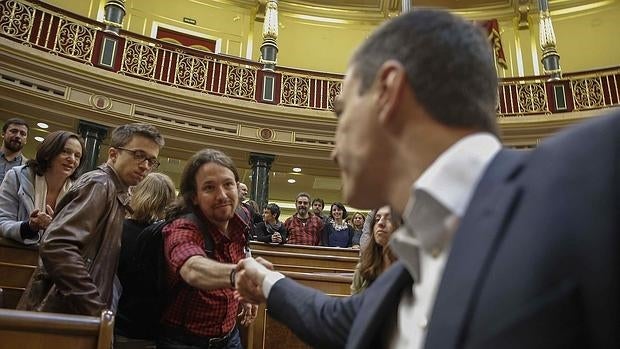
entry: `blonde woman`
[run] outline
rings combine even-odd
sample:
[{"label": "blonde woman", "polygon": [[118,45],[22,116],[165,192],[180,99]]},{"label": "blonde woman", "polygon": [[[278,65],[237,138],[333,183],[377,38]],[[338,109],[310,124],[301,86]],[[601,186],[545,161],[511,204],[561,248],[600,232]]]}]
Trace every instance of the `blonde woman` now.
[{"label": "blonde woman", "polygon": [[115,334],[125,337],[136,338],[147,338],[148,334],[141,324],[133,320],[134,314],[150,310],[141,308],[145,305],[140,301],[145,295],[140,283],[131,272],[132,258],[137,252],[137,237],[142,230],[164,217],[166,207],[175,199],[176,194],[175,187],[170,177],[161,173],[151,173],[133,189],[130,205],[133,210],[131,217],[126,219],[123,226],[121,251],[118,270],[118,278],[122,287],[122,295],[119,301],[115,327]]}]

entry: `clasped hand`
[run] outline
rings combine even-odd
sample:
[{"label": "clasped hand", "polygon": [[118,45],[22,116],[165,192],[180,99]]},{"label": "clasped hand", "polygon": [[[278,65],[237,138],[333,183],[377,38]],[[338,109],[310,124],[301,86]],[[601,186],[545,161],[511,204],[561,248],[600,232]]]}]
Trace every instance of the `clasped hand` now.
[{"label": "clasped hand", "polygon": [[237,269],[235,281],[236,291],[236,296],[240,301],[254,304],[258,304],[266,302],[266,299],[263,293],[262,286],[264,280],[268,272],[273,269],[273,265],[268,261],[260,257],[256,259],[252,258],[247,258],[240,261],[237,265]]},{"label": "clasped hand", "polygon": [[38,209],[33,210],[29,217],[29,225],[32,231],[37,231],[46,229],[52,220],[54,213],[53,209],[48,205],[46,205],[46,212],[43,212]]}]

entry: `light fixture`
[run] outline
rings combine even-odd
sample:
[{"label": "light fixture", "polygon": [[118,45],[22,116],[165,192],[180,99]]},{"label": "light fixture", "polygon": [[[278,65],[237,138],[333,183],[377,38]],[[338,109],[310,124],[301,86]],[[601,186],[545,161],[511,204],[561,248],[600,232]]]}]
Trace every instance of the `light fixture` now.
[{"label": "light fixture", "polygon": [[37,122],[37,126],[40,128],[45,129],[49,128],[49,125],[43,122],[39,122],[38,124]]},{"label": "light fixture", "polygon": [[44,138],[40,136],[35,136],[37,137],[34,137],[35,140],[39,142],[43,142]]},{"label": "light fixture", "polygon": [[288,183],[292,184],[296,183],[296,180],[291,178],[291,179],[286,180],[288,181]]},{"label": "light fixture", "polygon": [[298,173],[299,173],[303,170],[299,167],[295,167],[291,169],[293,170],[291,171]]}]

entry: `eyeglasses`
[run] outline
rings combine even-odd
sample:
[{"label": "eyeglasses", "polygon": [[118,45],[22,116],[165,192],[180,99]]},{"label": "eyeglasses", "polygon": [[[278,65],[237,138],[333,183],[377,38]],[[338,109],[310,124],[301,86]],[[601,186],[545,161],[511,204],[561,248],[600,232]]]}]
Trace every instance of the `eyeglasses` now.
[{"label": "eyeglasses", "polygon": [[157,159],[153,157],[149,157],[144,151],[140,150],[133,150],[121,147],[114,147],[114,148],[132,153],[133,157],[138,163],[143,163],[141,162],[147,161],[148,166],[152,169],[156,169],[159,167],[160,163]]}]

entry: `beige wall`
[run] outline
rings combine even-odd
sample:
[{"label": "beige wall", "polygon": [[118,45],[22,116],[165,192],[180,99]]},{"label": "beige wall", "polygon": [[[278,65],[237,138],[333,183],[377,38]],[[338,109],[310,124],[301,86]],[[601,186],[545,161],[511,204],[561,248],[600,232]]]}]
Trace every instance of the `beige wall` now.
[{"label": "beige wall", "polygon": [[[245,8],[229,4],[224,1],[202,0],[126,0],[127,14],[123,27],[130,31],[151,37],[155,22],[176,30],[220,40],[219,46],[222,53],[258,60],[262,41],[262,22],[255,21],[256,6]],[[563,72],[571,72],[620,65],[620,47],[617,43],[620,36],[620,0],[596,1],[577,9],[552,12],[553,20]],[[375,25],[367,23],[327,23],[299,17],[296,13],[280,13],[279,45],[278,65],[329,72],[344,73],[349,58],[354,50],[372,30]],[[530,30],[519,30],[513,18],[500,19],[500,30],[509,69],[499,69],[499,75],[503,77],[542,75],[541,53],[538,47],[538,15],[534,12],[530,17]],[[46,0],[51,4],[94,19],[102,17],[105,0]],[[197,20],[197,25],[183,24],[183,16]]]}]

